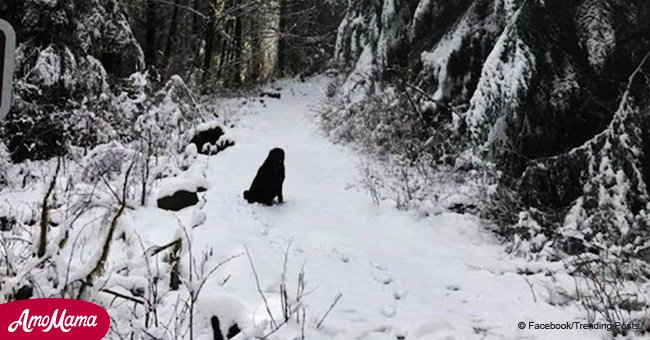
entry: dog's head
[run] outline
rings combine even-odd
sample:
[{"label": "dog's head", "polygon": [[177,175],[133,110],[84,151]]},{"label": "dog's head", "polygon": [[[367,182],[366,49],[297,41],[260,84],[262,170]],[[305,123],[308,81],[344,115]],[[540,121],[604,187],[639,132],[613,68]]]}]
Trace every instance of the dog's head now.
[{"label": "dog's head", "polygon": [[284,150],[280,148],[275,148],[270,151],[268,156],[267,158],[267,162],[271,164],[283,164],[285,156]]}]

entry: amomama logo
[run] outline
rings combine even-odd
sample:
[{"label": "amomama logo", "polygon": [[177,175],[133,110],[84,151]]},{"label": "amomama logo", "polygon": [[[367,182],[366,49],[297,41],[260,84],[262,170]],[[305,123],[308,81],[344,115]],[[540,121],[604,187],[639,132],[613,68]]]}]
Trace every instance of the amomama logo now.
[{"label": "amomama logo", "polygon": [[0,339],[23,340],[66,340],[70,339],[99,340],[105,336],[110,326],[110,318],[107,312],[101,307],[87,301],[63,299],[30,299],[0,305]]}]

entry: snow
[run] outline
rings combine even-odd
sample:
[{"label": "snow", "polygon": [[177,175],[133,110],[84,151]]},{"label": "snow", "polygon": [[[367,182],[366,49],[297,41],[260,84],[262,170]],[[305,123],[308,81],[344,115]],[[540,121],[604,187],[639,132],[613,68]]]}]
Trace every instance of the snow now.
[{"label": "snow", "polygon": [[[421,59],[426,70],[434,74],[434,79],[438,81],[437,89],[432,98],[440,101],[444,94],[445,84],[447,81],[447,66],[450,58],[454,51],[458,50],[461,46],[463,40],[472,30],[470,25],[475,19],[469,14],[473,11],[468,11],[456,26],[438,42],[431,52],[422,52]],[[421,1],[420,5],[424,4]]]},{"label": "snow", "polygon": [[[595,214],[591,215],[585,210],[587,205],[583,199],[577,200],[567,216],[565,222],[565,233],[588,235],[592,233],[591,228],[585,228],[600,217],[606,222],[597,222],[596,226],[607,228],[620,234],[622,238],[635,229],[635,214],[632,210],[629,198],[637,194],[647,198],[647,189],[642,177],[641,167],[638,160],[638,148],[633,145],[640,145],[642,139],[635,133],[639,131],[628,126],[635,126],[640,114],[637,108],[631,104],[631,98],[629,92],[625,92],[621,101],[620,105],[608,127],[602,132],[580,146],[573,149],[570,153],[585,153],[589,158],[589,167],[586,174],[587,178],[583,188],[584,195],[593,195],[598,204],[598,208]],[[618,164],[617,159],[626,159],[628,163]],[[628,156],[621,158],[620,154],[624,154]]]},{"label": "snow", "polygon": [[368,89],[368,84],[365,84],[365,80],[373,74],[375,67],[372,46],[369,44],[364,47],[363,51],[360,55],[353,72],[348,77],[342,87],[343,91],[349,98],[351,104],[357,103],[363,99],[367,93]]},{"label": "snow", "polygon": [[[478,86],[470,101],[470,107],[466,114],[465,120],[472,134],[477,140],[485,142],[487,135],[492,141],[498,140],[503,129],[503,124],[495,125],[499,117],[510,113],[516,115],[521,96],[528,91],[528,85],[535,71],[535,59],[530,49],[518,36],[513,26],[520,12],[519,9],[512,17],[510,22],[498,40],[483,66]],[[485,126],[493,127],[493,131],[485,131]],[[506,103],[503,108],[500,103]]]},{"label": "snow", "polygon": [[58,0],[37,0],[34,2],[38,3],[51,7],[53,7],[57,4]]},{"label": "snow", "polygon": [[60,72],[62,70],[60,57],[55,52],[53,47],[49,47],[42,51],[41,51],[34,67],[31,71],[29,77],[35,82],[47,86],[51,86],[57,83],[61,77]]},{"label": "snow", "polygon": [[96,178],[103,176],[109,176],[114,175],[119,172],[124,164],[131,155],[130,151],[118,142],[113,141],[113,142],[102,144],[93,149],[82,161],[82,169],[83,167],[82,179],[87,182],[91,182]]},{"label": "snow", "polygon": [[380,34],[378,39],[376,48],[377,52],[377,63],[382,66],[388,66],[388,54],[398,41],[399,35],[399,25],[397,22],[399,19],[396,12],[395,0],[384,0],[380,19],[381,25],[378,27],[381,27]]},{"label": "snow", "polygon": [[[508,0],[504,2],[500,1],[495,1],[491,13],[487,16],[480,11],[481,2],[474,2],[465,13],[448,31],[436,44],[430,51],[426,51],[421,54],[421,58],[425,72],[432,73],[433,77],[437,82],[437,88],[433,95],[433,99],[439,100],[446,96],[446,85],[449,81],[448,72],[448,64],[453,53],[461,49],[464,40],[473,38],[471,36],[484,35],[488,32],[496,34],[504,29],[494,23],[499,21],[498,17],[503,16],[507,21],[511,20],[515,16],[520,5],[521,1]],[[430,0],[422,0],[419,4],[415,12],[413,22],[411,26],[411,34],[413,34],[422,17],[429,11],[429,7],[436,5],[430,3]]]},{"label": "snow", "polygon": [[494,2],[494,7],[503,6],[506,12],[506,16],[507,20],[509,20],[515,16],[517,12],[524,0],[498,0]]},{"label": "snow", "polygon": [[413,15],[413,22],[411,28],[411,34],[413,34],[413,31],[414,27],[418,25],[421,21],[423,17],[429,13],[430,13],[432,5],[435,3],[431,0],[420,0]]},{"label": "snow", "polygon": [[199,165],[195,163],[186,171],[182,173],[177,177],[165,178],[161,180],[157,184],[158,188],[157,193],[158,198],[170,196],[179,191],[197,192],[200,189],[207,189],[210,187],[210,183],[205,179],[204,170]]},{"label": "snow", "polygon": [[[287,286],[289,292],[295,292],[298,274],[303,263],[307,285],[303,303],[307,310],[307,339],[393,339],[399,336],[420,339],[512,339],[516,338],[547,339],[558,335],[558,331],[518,330],[517,322],[563,322],[582,321],[583,312],[573,305],[562,307],[550,305],[555,299],[547,287],[570,291],[574,281],[557,266],[542,262],[532,263],[508,256],[489,232],[483,230],[474,217],[444,212],[419,219],[416,212],[399,212],[387,201],[375,206],[366,193],[345,189],[358,180],[357,156],[348,148],[331,144],[319,131],[311,108],[318,103],[325,87],[326,78],[315,78],[306,83],[290,82],[282,84],[282,100],[269,102],[262,113],[241,117],[233,132],[237,137],[237,145],[211,158],[198,156],[207,166],[206,173],[211,189],[204,193],[206,222],[192,231],[192,248],[195,253],[209,248],[220,260],[243,254],[247,246],[260,279],[260,284],[276,320],[281,320],[279,289],[282,275],[284,253],[288,250]],[[270,320],[256,286],[252,270],[245,256],[240,256],[221,267],[217,275],[209,279],[198,301],[202,305],[196,319],[205,324],[207,315],[224,313],[240,322],[246,335],[259,334]],[[286,153],[285,204],[270,207],[246,204],[241,192],[248,187],[259,165],[272,147],[283,147]],[[147,243],[164,244],[173,239],[179,224],[191,219],[195,212],[189,209],[176,214],[143,207],[135,212],[133,218],[139,234]],[[561,333],[562,339],[592,339],[607,337],[606,331],[567,331]],[[299,334],[299,326],[291,322],[274,334],[270,339],[290,339]],[[317,331],[315,326],[339,293],[343,296]],[[533,275],[521,276],[526,268],[536,268]],[[224,293],[232,301],[219,303]],[[537,300],[531,290],[547,298]],[[553,273],[554,283],[546,276],[547,271]]]},{"label": "snow", "polygon": [[608,1],[588,0],[583,2],[577,10],[576,23],[581,43],[588,53],[589,64],[595,69],[601,72],[609,57],[616,50],[616,33],[614,27],[613,11]]},{"label": "snow", "polygon": [[[269,85],[282,90],[281,100],[266,101],[234,99],[219,101],[223,112],[239,112],[232,117],[234,128],[227,131],[238,143],[215,156],[198,155],[195,148],[187,148],[185,157],[190,158],[187,170],[173,177],[155,181],[153,198],[167,190],[208,188],[199,194],[201,204],[175,213],[158,209],[152,200],[144,207],[131,204],[119,220],[104,273],[94,284],[129,296],[144,291],[141,298],[155,296],[159,329],[150,325],[146,330],[162,339],[188,339],[176,333],[188,319],[180,317],[189,291],[198,294],[194,311],[195,339],[212,340],[210,317],[217,315],[224,331],[235,321],[243,331],[238,340],[264,337],[282,317],[281,286],[286,286],[290,306],[306,311],[306,339],[457,339],[552,339],[606,339],[610,334],[603,330],[519,330],[517,322],[564,322],[585,321],[585,312],[575,304],[575,279],[567,274],[563,263],[517,257],[507,253],[499,241],[473,216],[450,213],[432,201],[411,212],[396,210],[394,201],[380,200],[376,205],[366,192],[351,189],[360,181],[360,156],[349,147],[332,144],[320,130],[315,109],[323,97],[329,78],[318,77],[305,81],[284,81]],[[93,211],[81,217],[56,215],[65,210],[52,210],[52,219],[61,220],[59,228],[51,228],[49,252],[62,282],[87,277],[99,259],[111,219],[115,216],[113,195],[105,190],[93,191]],[[286,153],[285,203],[271,207],[246,203],[242,196],[270,148],[283,147]],[[10,214],[25,220],[38,220],[37,207],[54,169],[43,170],[45,181],[31,191],[5,191],[0,193],[0,216]],[[114,332],[145,329],[143,318],[129,317],[137,308],[96,290],[88,295],[107,308],[114,321]],[[20,279],[29,275],[34,282],[47,282],[48,272],[36,270],[39,260],[25,254],[18,277],[2,280],[5,293],[20,286]],[[156,250],[179,239],[178,258],[181,286],[180,291],[167,291],[170,251],[152,257]],[[294,317],[268,339],[296,339],[303,331]],[[545,244],[545,238],[518,242],[519,251]],[[56,245],[70,232],[68,243],[55,257]],[[540,227],[523,214],[520,223],[533,229]],[[44,296],[62,293],[43,283]],[[97,168],[113,168],[113,164],[100,157]],[[340,299],[318,328],[319,323],[339,294]],[[99,150],[120,149],[119,145],[107,145]],[[269,303],[270,317],[259,289]],[[20,229],[2,235],[16,235]],[[83,194],[83,184],[75,188]]]}]

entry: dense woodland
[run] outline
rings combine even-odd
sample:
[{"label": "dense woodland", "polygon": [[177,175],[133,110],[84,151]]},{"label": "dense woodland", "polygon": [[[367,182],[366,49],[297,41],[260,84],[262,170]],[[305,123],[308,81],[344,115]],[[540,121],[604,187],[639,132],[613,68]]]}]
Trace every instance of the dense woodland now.
[{"label": "dense woodland", "polygon": [[[94,1],[26,1],[10,0],[0,3],[0,14],[14,26],[17,33],[16,99],[5,128],[10,137],[7,143],[14,160],[47,158],[64,153],[66,143],[81,146],[95,146],[102,138],[93,130],[102,124],[123,125],[124,121],[111,124],[123,111],[111,112],[122,99],[120,94],[136,86],[129,82],[129,76],[136,73],[143,75],[148,83],[145,90],[151,94],[161,88],[175,75],[197,93],[218,93],[243,89],[279,76],[307,76],[326,69],[333,50],[337,26],[344,8],[342,1],[264,1],[260,0],[228,1],[151,0],[143,1],[100,0]],[[24,150],[26,145],[31,145],[30,150]],[[123,135],[127,131],[115,131]]]}]

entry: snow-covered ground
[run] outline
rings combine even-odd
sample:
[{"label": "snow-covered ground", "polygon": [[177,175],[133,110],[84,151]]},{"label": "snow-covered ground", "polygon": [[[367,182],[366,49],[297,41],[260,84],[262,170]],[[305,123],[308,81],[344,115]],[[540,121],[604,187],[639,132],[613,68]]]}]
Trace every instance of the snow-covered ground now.
[{"label": "snow-covered ground", "polygon": [[[237,255],[214,273],[200,292],[195,313],[195,340],[213,340],[209,317],[218,314],[225,329],[234,320],[244,329],[239,340],[267,334],[271,329],[266,304],[258,290],[253,269],[244,251],[248,249],[259,279],[261,290],[276,321],[281,324],[280,285],[282,281],[285,253],[287,257],[286,281],[290,303],[295,304],[299,273],[304,266],[304,304],[306,316],[305,339],[602,339],[611,335],[604,330],[567,330],[529,330],[529,324],[585,322],[586,313],[566,296],[575,296],[575,281],[565,271],[561,263],[530,262],[506,253],[499,241],[490,232],[483,230],[475,217],[453,213],[421,214],[399,211],[388,201],[375,205],[368,193],[358,191],[360,157],[350,147],[332,144],[319,128],[315,111],[329,80],[319,76],[305,82],[285,81],[272,85],[281,88],[282,99],[238,98],[221,101],[223,116],[230,115],[235,124],[227,135],[238,143],[213,157],[200,156],[183,179],[164,180],[157,183],[157,193],[169,191],[169,185],[188,183],[208,188],[201,196],[201,204],[175,213],[157,209],[153,199],[147,207],[128,212],[121,223],[139,234],[144,248],[165,245],[180,235],[179,226],[199,225],[188,233],[193,257],[200,258],[206,249],[211,249],[215,263]],[[242,196],[270,149],[281,146],[286,152],[285,204],[269,207],[245,202]],[[38,191],[7,191],[0,194],[2,200],[35,206],[43,194]],[[165,293],[161,298],[160,320],[173,320],[179,300],[185,298],[181,294]],[[136,263],[138,249],[114,249],[108,273],[126,263]],[[294,339],[302,334],[301,325],[291,320],[268,338],[275,339]],[[144,288],[148,285],[143,277],[120,278],[114,275],[111,282],[124,281],[126,288],[134,282]],[[186,253],[181,260],[182,277],[188,277],[189,258]],[[339,295],[340,299],[317,327]],[[526,329],[519,329],[518,322],[526,322]],[[201,271],[199,260],[192,271]],[[95,253],[85,245],[84,252]],[[122,313],[116,307],[111,313]],[[63,253],[62,259],[73,257]]]},{"label": "snow-covered ground", "polygon": [[[561,265],[530,263],[506,254],[498,241],[471,216],[446,212],[421,219],[414,214],[396,210],[388,201],[376,206],[367,194],[350,188],[358,179],[358,156],[347,147],[332,144],[319,130],[314,109],[323,94],[327,79],[317,78],[304,82],[282,82],[282,99],[265,99],[265,108],[257,101],[248,104],[254,112],[240,117],[232,133],[238,145],[212,157],[203,159],[210,189],[204,193],[206,222],[192,232],[192,247],[195,253],[210,246],[216,256],[225,259],[249,249],[265,296],[276,319],[281,319],[279,286],[283,270],[284,255],[288,248],[287,280],[290,298],[295,295],[298,273],[304,264],[306,288],[307,339],[435,339],[591,339],[608,337],[607,331],[553,330],[519,330],[518,322],[557,323],[584,321],[584,312],[573,305],[558,307],[550,304],[562,304],[556,289],[571,290],[572,279],[562,272]],[[217,313],[226,308],[223,295],[239,300],[249,328],[269,319],[264,302],[257,289],[252,268],[246,256],[240,256],[221,268],[210,280],[199,298],[200,309]],[[257,169],[272,147],[283,147],[286,153],[285,203],[271,207],[245,203],[241,192],[248,188]],[[188,208],[178,213],[164,212],[152,207],[136,212],[135,224],[147,243],[162,244],[169,242],[177,231],[179,221],[189,221],[195,208]],[[292,321],[271,336],[279,339],[292,338],[299,333],[299,326]],[[317,331],[315,326],[339,294],[343,295]],[[525,276],[521,272],[538,273]],[[228,277],[224,286],[218,285]]]}]

